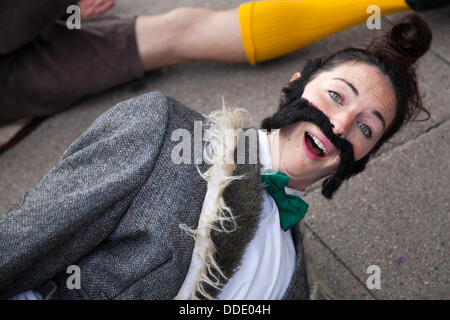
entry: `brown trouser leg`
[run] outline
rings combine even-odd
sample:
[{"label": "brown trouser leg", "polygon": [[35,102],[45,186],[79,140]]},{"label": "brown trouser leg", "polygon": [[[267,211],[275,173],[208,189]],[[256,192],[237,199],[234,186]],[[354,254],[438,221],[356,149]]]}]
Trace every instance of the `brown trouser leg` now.
[{"label": "brown trouser leg", "polygon": [[[66,26],[65,21],[56,21],[47,26],[36,36],[30,34],[35,33],[33,28],[27,27],[28,33],[24,31],[18,32],[30,42],[17,41],[4,41],[8,44],[0,48],[0,52],[9,52],[0,55],[0,126],[21,118],[46,116],[62,111],[84,96],[96,93],[113,86],[142,76],[144,71],[139,57],[135,35],[135,17],[106,16],[82,21],[80,30],[69,30]],[[29,18],[24,20],[27,26],[34,20]],[[21,27],[21,23],[18,18],[15,22]],[[27,0],[27,4],[35,2]],[[65,8],[60,15],[65,14]],[[10,51],[16,45],[20,46]],[[45,24],[39,23],[40,28]],[[56,2],[38,0],[42,2]]]}]

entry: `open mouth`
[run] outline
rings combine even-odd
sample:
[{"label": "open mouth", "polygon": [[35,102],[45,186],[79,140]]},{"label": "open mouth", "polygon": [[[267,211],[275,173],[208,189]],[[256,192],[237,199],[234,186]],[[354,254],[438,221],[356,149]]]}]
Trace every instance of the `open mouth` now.
[{"label": "open mouth", "polygon": [[305,137],[304,141],[306,146],[306,150],[309,156],[313,158],[314,159],[323,159],[327,154],[327,150],[322,141],[313,135],[308,132],[305,132]]}]

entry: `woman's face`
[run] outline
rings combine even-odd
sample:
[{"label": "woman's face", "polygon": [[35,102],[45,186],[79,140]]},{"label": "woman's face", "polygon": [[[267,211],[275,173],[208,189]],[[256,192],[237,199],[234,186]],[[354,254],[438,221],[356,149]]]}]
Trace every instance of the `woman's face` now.
[{"label": "woman's face", "polygon": [[[375,145],[393,120],[395,113],[395,95],[389,79],[379,71],[376,67],[361,63],[344,63],[330,70],[321,72],[306,85],[302,96],[323,112],[329,119],[335,134],[349,141],[353,146],[355,161],[363,158]],[[273,168],[283,172],[290,177],[289,186],[303,190],[309,185],[334,173],[339,165],[340,159],[339,151],[331,143],[317,126],[309,122],[300,121],[279,129],[276,145],[278,156],[273,159]],[[314,142],[320,147],[325,148],[325,154],[321,153],[310,143]],[[291,79],[292,81],[300,77],[300,73],[295,73]]]}]

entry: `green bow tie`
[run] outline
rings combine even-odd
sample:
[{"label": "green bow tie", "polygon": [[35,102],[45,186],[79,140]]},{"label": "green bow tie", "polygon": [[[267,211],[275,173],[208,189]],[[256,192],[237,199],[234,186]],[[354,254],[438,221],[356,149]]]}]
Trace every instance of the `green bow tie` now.
[{"label": "green bow tie", "polygon": [[285,190],[285,186],[287,186],[290,178],[285,174],[272,169],[267,169],[261,177],[263,182],[266,184],[266,189],[275,202],[278,208],[281,226],[284,231],[288,230],[299,222],[305,215],[308,209],[308,204],[299,197],[294,195],[286,194]]}]

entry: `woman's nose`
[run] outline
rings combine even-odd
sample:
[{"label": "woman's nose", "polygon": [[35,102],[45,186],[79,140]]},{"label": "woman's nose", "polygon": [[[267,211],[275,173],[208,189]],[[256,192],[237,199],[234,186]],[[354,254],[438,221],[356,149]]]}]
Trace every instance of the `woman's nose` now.
[{"label": "woman's nose", "polygon": [[341,113],[335,115],[330,119],[331,125],[333,129],[334,134],[344,139],[346,137],[349,130],[353,121],[351,114],[347,113]]}]

